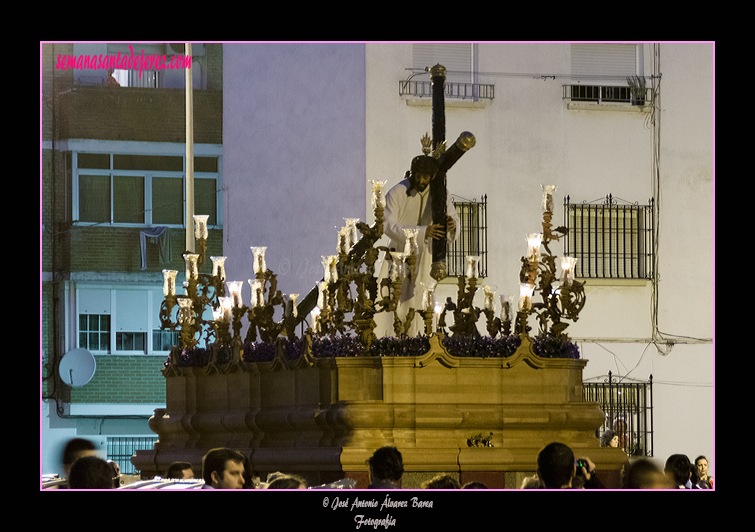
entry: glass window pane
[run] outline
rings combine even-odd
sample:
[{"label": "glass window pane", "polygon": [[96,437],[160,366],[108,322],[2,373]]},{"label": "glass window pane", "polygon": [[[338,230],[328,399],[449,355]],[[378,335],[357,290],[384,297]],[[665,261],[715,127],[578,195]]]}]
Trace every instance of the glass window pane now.
[{"label": "glass window pane", "polygon": [[113,165],[114,169],[125,170],[173,171],[183,172],[183,156],[162,156],[140,155],[135,155],[113,154]]},{"label": "glass window pane", "polygon": [[79,200],[79,221],[86,222],[106,223],[110,222],[110,175],[104,175],[96,176],[94,175],[80,175],[78,196]]},{"label": "glass window pane", "polygon": [[113,221],[116,223],[144,223],[144,178],[141,176],[114,176],[113,183]]},{"label": "glass window pane", "polygon": [[216,179],[195,179],[194,181],[195,199],[194,197],[195,206],[194,210],[195,214],[209,215],[207,224],[211,226],[217,224],[216,211]]},{"label": "glass window pane", "polygon": [[217,157],[194,157],[194,172],[211,172],[215,173],[218,172]]},{"label": "glass window pane", "polygon": [[155,224],[170,224],[183,225],[183,179],[179,178],[172,178],[152,177],[152,222]]},{"label": "glass window pane", "polygon": [[99,154],[83,153],[79,152],[77,156],[77,164],[78,168],[99,169],[110,169],[110,154]]}]

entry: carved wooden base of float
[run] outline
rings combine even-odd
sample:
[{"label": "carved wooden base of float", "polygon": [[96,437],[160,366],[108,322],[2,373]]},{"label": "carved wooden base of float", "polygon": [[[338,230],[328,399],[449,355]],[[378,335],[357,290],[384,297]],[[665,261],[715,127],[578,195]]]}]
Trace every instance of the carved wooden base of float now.
[{"label": "carved wooden base of float", "polygon": [[[582,371],[588,361],[573,359],[543,359],[533,353],[530,338],[522,334],[522,344],[513,356],[506,358],[471,358],[450,356],[436,334],[430,338],[431,350],[421,357],[368,357],[311,359],[307,350],[297,361],[289,362],[280,349],[272,362],[258,363],[233,362],[227,365],[196,368],[166,367],[167,404],[150,419],[150,428],[160,437],[152,450],[138,451],[132,461],[145,479],[162,473],[172,461],[190,461],[199,476],[202,457],[209,449],[227,446],[248,455],[255,470],[263,475],[275,471],[303,474],[312,483],[325,483],[344,478],[356,478],[358,488],[366,488],[369,481],[367,459],[381,446],[394,445],[402,452],[405,469],[404,488],[419,487],[419,482],[438,473],[452,473],[463,482],[480,479],[491,488],[516,488],[519,477],[536,472],[537,453],[550,442],[559,441],[571,446],[577,456],[587,454],[596,465],[606,486],[618,488],[619,472],[627,457],[618,449],[600,448],[595,433],[605,418],[597,403],[582,401]],[[492,447],[469,447],[466,441],[476,435],[489,436]]]}]

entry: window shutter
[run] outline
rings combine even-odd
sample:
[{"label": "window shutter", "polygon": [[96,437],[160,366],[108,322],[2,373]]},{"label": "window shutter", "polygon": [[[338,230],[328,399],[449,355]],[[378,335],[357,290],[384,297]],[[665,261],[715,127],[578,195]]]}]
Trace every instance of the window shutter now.
[{"label": "window shutter", "polygon": [[147,332],[149,325],[147,299],[147,292],[143,290],[116,290],[116,305],[115,328],[115,332]]},{"label": "window shutter", "polygon": [[625,85],[627,77],[637,75],[637,44],[571,44],[571,73],[573,81],[584,81],[592,84]]},{"label": "window shutter", "polygon": [[111,314],[111,302],[110,289],[82,289],[78,291],[78,314]]},{"label": "window shutter", "polygon": [[446,68],[446,82],[472,83],[472,43],[414,43],[413,48],[413,68],[422,69],[440,64]]}]

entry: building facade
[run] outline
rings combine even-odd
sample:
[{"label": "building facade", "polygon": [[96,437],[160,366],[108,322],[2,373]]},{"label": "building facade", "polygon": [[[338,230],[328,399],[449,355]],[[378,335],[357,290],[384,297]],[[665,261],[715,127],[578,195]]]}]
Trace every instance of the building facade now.
[{"label": "building facade", "polygon": [[[184,269],[185,231],[186,128],[185,73],[189,69],[194,87],[194,188],[196,212],[210,215],[210,253],[222,256],[222,45],[194,44],[190,66],[182,62],[184,44],[81,44],[49,43],[41,46],[41,347],[41,365],[43,467],[46,473],[58,472],[61,443],[75,435],[94,439],[106,457],[118,460],[127,474],[132,446],[149,445],[154,438],[146,423],[154,408],[165,403],[165,384],[159,371],[175,338],[173,333],[161,331],[157,312],[162,300],[162,269]],[[96,368],[83,385],[76,374],[59,371],[66,354],[83,349],[92,354]],[[140,76],[133,59],[134,55],[164,57],[163,68],[154,67]],[[68,360],[62,365],[74,372],[87,371]],[[115,82],[108,83],[108,66],[113,65]]]}]

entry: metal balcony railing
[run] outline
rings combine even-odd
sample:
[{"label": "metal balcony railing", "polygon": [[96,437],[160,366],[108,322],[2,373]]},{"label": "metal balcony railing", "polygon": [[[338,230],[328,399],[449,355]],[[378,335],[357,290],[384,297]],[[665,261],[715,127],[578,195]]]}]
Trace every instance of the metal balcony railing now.
[{"label": "metal balcony railing", "polygon": [[[494,99],[494,85],[470,83],[446,82],[444,85],[444,92],[445,98],[471,100],[476,101],[480,99]],[[427,81],[403,80],[399,82],[399,96],[412,96],[422,98],[432,98],[432,81]]]}]

